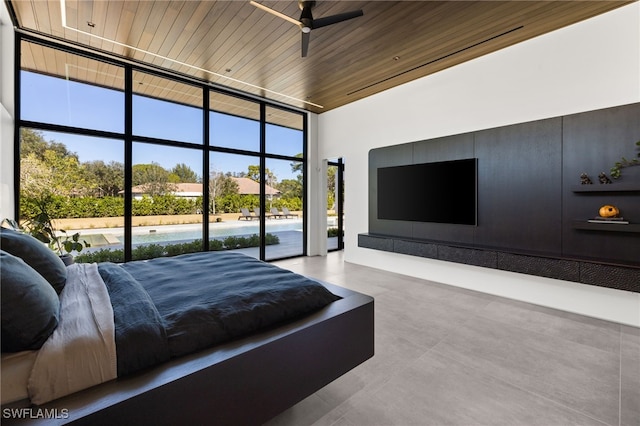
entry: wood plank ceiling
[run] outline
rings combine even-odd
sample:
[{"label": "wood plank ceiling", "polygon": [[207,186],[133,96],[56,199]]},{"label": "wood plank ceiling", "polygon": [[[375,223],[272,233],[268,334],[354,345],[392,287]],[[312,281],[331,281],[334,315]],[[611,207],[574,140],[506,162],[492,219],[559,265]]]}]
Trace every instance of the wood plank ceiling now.
[{"label": "wood plank ceiling", "polygon": [[[313,11],[314,19],[362,8],[364,16],[312,31],[308,57],[301,57],[301,30],[291,23],[257,8],[246,1],[55,0],[8,0],[21,30],[60,39],[98,51],[144,63],[318,113],[327,111],[393,87],[614,9],[633,1],[318,1]],[[22,60],[23,67],[52,75],[69,76],[68,58],[49,49],[24,53]],[[122,80],[114,77],[118,71],[104,69],[87,72],[86,68],[101,68],[98,61],[88,61],[81,66],[86,70],[72,77],[86,82],[121,88]],[[301,15],[297,1],[258,0],[262,4],[296,19]],[[180,91],[175,90],[175,100],[182,102]]]}]

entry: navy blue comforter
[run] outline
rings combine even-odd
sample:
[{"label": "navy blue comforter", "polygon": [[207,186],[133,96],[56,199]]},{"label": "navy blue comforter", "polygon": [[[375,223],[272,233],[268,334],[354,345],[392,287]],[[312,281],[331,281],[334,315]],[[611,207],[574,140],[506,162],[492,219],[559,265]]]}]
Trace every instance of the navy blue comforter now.
[{"label": "navy blue comforter", "polygon": [[229,252],[204,252],[167,258],[131,262],[119,265],[108,263],[99,263],[99,271],[108,288],[114,309],[119,377],[168,359],[197,351],[315,311],[340,298],[315,281],[242,254]]}]

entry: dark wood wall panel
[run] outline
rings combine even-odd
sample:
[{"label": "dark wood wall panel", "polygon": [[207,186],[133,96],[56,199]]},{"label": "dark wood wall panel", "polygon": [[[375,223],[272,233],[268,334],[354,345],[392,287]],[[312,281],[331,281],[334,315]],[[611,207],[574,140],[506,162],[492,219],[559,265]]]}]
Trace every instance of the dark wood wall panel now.
[{"label": "dark wood wall panel", "polygon": [[478,159],[478,224],[476,242],[483,245],[500,248],[508,247],[515,250],[559,255],[561,250],[561,140],[562,120],[555,118],[482,131],[475,133],[475,148]]},{"label": "dark wood wall panel", "polygon": [[[616,205],[621,211],[621,215],[635,223],[640,222],[640,192],[625,191],[621,192],[613,191],[619,184],[640,183],[640,166],[622,169],[622,177],[609,185],[601,185],[598,180],[598,174],[603,171],[609,176],[611,167],[624,156],[630,160],[640,151],[634,143],[640,139],[640,104],[625,106],[577,114],[565,117],[563,121],[563,193],[567,195],[563,199],[563,252],[565,256],[595,258],[604,261],[631,263],[640,263],[640,233],[635,233],[588,230],[578,230],[573,227],[573,221],[583,221],[596,216],[600,207],[606,204]],[[603,192],[574,192],[576,186],[580,187],[580,175],[583,171],[589,175],[596,186],[607,191]]]},{"label": "dark wood wall panel", "polygon": [[[443,260],[494,267],[542,276],[549,276],[603,286],[637,291],[637,284],[623,282],[638,276],[640,265],[640,166],[622,169],[622,178],[609,185],[600,185],[597,175],[604,170],[609,177],[611,166],[623,157],[634,158],[640,150],[634,145],[640,138],[640,103],[618,107],[399,145],[371,150],[369,154],[369,234],[391,237],[396,242],[386,250],[426,257],[436,257]],[[453,160],[473,157],[478,158],[478,226],[377,220],[377,167]],[[608,224],[593,226],[586,221],[598,215],[599,206],[612,204],[618,207],[631,226]],[[586,265],[619,265],[633,272],[622,274],[609,274],[615,282],[594,282],[609,275],[600,273],[603,268],[595,268],[598,273],[583,279],[576,266],[576,261],[584,261]],[[594,183],[587,192],[580,182],[580,174],[588,173]],[[494,256],[483,251],[501,253],[497,266],[491,266]],[[522,263],[520,255],[528,256]]]}]

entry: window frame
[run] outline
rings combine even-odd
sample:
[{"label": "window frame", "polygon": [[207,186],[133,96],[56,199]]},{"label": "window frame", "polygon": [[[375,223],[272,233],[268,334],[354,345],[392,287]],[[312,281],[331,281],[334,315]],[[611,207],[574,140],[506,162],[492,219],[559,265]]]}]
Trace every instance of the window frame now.
[{"label": "window frame", "polygon": [[[205,178],[209,172],[209,162],[210,154],[217,152],[233,154],[258,156],[260,160],[261,176],[260,202],[264,207],[266,198],[264,184],[265,164],[268,159],[278,159],[301,163],[303,178],[302,222],[303,244],[302,253],[296,257],[307,255],[307,192],[308,112],[252,95],[235,91],[192,77],[121,58],[116,58],[93,51],[78,48],[28,34],[17,33],[15,41],[15,86],[16,130],[14,134],[14,171],[15,217],[20,218],[20,129],[25,127],[40,131],[51,131],[124,140],[124,159],[125,175],[124,188],[132,188],[132,151],[134,142],[200,150],[202,155],[203,205],[209,205],[209,179]],[[124,133],[84,128],[35,121],[23,120],[21,116],[21,74],[22,70],[21,55],[23,42],[33,43],[90,59],[110,64],[124,69]],[[202,143],[185,142],[138,135],[133,135],[133,72],[143,72],[162,78],[197,87],[202,90]],[[260,110],[260,151],[253,151],[212,145],[210,131],[210,91],[213,91],[256,103]],[[276,108],[286,112],[300,115],[302,120],[302,158],[276,154],[266,153],[265,129],[268,122],[266,115],[266,108]],[[124,190],[124,247],[125,261],[132,260],[132,193]],[[208,209],[202,209],[203,222],[203,251],[209,251]],[[260,260],[265,260],[265,211],[260,209],[263,217],[260,223]]]}]

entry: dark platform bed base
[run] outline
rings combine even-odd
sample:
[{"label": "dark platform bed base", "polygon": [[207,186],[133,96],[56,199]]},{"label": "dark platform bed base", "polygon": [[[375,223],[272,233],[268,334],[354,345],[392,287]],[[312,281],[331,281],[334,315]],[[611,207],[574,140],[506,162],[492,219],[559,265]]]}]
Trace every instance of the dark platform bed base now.
[{"label": "dark platform bed base", "polygon": [[[187,424],[210,425],[257,425],[267,421],[373,356],[374,350],[374,305],[371,297],[329,284],[324,284],[330,291],[343,298],[310,315],[284,325],[203,351],[178,358],[142,372],[114,380],[51,402],[38,407],[51,413],[68,414],[68,418],[15,420],[3,418],[3,424],[72,424],[83,425],[144,424],[165,425]],[[17,403],[2,408],[21,406]]]}]

